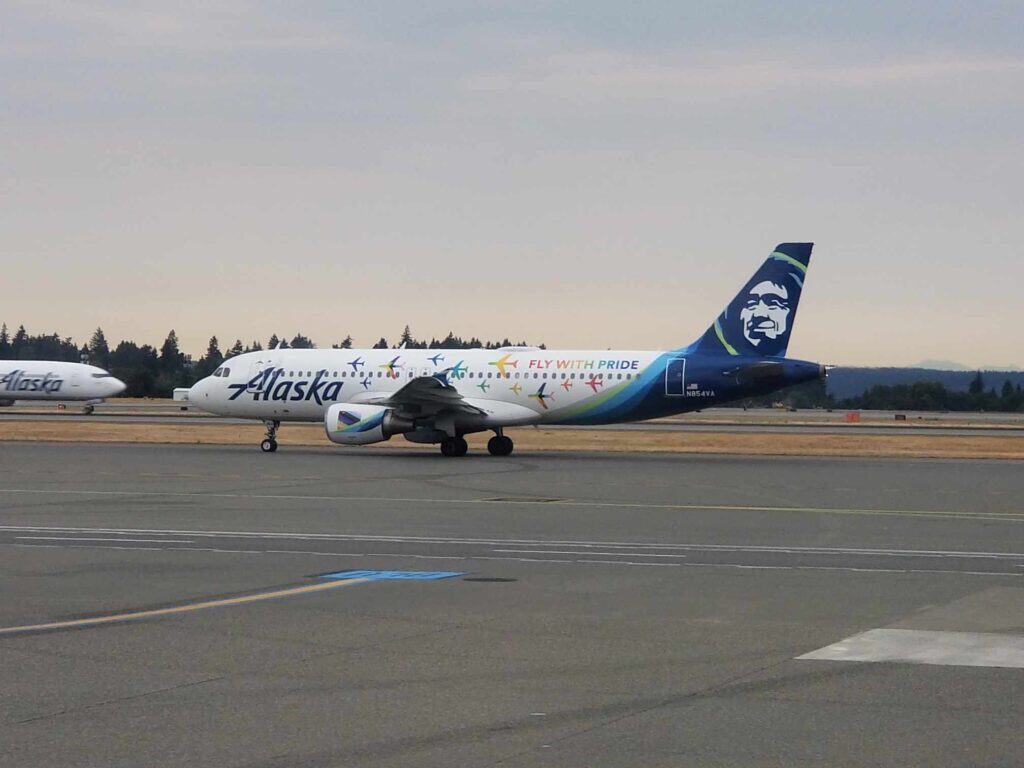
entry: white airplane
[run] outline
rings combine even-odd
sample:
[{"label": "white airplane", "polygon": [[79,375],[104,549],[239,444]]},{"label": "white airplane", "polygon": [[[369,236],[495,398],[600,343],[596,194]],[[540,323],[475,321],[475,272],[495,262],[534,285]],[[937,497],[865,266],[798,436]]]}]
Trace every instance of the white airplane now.
[{"label": "white airplane", "polygon": [[189,389],[188,400],[201,409],[219,415],[263,420],[268,429],[261,450],[277,451],[277,430],[282,422],[323,422],[329,440],[350,446],[377,443],[400,433],[410,442],[439,444],[444,456],[460,456],[468,452],[464,434],[494,430],[487,449],[493,455],[508,456],[514,447],[504,428],[538,424],[599,424],[641,420],[692,411],[744,397],[762,395],[793,384],[825,377],[824,365],[784,358],[811,254],[811,243],[781,243],[698,341],[670,351],[556,351],[527,347],[461,350],[279,349],[247,353],[233,358]]},{"label": "white airplane", "polygon": [[105,370],[88,364],[54,361],[0,360],[0,407],[12,406],[17,401],[52,401],[56,402],[85,401],[84,413],[92,413],[94,405],[109,397],[115,396],[126,390],[126,385]]}]

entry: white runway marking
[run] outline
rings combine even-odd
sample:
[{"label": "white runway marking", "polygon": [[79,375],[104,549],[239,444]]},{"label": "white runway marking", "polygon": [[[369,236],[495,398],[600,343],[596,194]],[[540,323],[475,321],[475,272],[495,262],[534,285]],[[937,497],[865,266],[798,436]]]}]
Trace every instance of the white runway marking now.
[{"label": "white runway marking", "polygon": [[[463,545],[484,545],[514,547],[573,547],[587,550],[591,548],[641,550],[649,552],[696,551],[810,555],[864,555],[869,556],[1009,560],[1024,560],[1024,553],[1014,552],[892,549],[870,548],[681,543],[574,540],[510,539],[484,538],[295,532],[157,529],[64,527],[60,526],[0,526],[0,531],[35,533],[104,534],[122,536],[141,535],[164,536],[185,536],[195,538],[247,538],[322,541],[355,541],[389,543]],[[550,549],[535,551],[555,554]]]},{"label": "white runway marking", "polygon": [[42,540],[65,541],[85,541],[135,543],[164,543],[187,544],[194,543],[190,540],[156,539],[116,538],[112,538],[65,536],[16,536],[15,539],[20,540]]},{"label": "white runway marking", "polygon": [[[222,554],[281,554],[334,557],[384,557],[391,558],[456,560],[469,561],[476,560],[533,563],[578,564],[599,564],[633,566],[664,567],[724,568],[744,570],[811,571],[831,571],[874,574],[886,573],[901,574],[941,574],[996,577],[1024,577],[1024,573],[943,569],[892,569],[846,566],[783,565],[681,562],[670,563],[645,561],[605,560],[582,558],[573,559],[535,558],[479,555],[445,556],[429,554],[389,552],[374,552],[356,553],[295,550],[251,550],[195,547],[196,546],[152,547],[88,544],[48,544],[22,543],[6,544],[0,541],[0,546],[10,546],[26,548],[81,548],[175,552],[198,552]],[[572,554],[594,554],[583,550]],[[635,553],[622,553],[628,556]]]},{"label": "white runway marking", "polygon": [[896,662],[933,665],[1010,668],[1024,668],[1024,637],[1002,634],[890,629],[873,629],[796,658],[803,660],[821,660],[867,662]]},{"label": "white runway marking", "polygon": [[492,551],[496,553],[525,554],[584,554],[592,556],[632,556],[650,558],[662,558],[685,559],[686,556],[681,554],[650,554],[630,551],[612,552],[593,551],[585,548],[574,550],[550,550],[546,549],[542,550],[526,549],[493,549]]},{"label": "white runway marking", "polygon": [[0,488],[0,493],[44,495],[72,495],[122,497],[153,497],[303,501],[342,501],[372,503],[465,504],[482,505],[509,504],[626,509],[643,509],[693,511],[725,511],[787,513],[800,513],[929,517],[978,520],[997,520],[1011,522],[1024,522],[1024,512],[1017,510],[976,513],[962,511],[843,508],[804,506],[785,506],[649,503],[602,501],[587,501],[568,499],[463,498],[447,499],[436,498],[337,496],[314,495],[168,491],[131,491]]}]

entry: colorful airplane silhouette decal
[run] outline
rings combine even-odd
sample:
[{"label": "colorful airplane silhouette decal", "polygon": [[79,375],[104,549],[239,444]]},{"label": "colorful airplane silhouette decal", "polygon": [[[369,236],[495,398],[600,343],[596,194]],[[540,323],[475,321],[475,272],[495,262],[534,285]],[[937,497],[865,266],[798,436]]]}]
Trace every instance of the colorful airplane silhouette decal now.
[{"label": "colorful airplane silhouette decal", "polygon": [[572,388],[573,384],[570,379],[564,379],[561,384],[562,388],[568,392]]},{"label": "colorful airplane silhouette decal", "polygon": [[358,371],[359,367],[364,365],[364,362],[361,357],[357,357],[356,359],[347,363],[352,367],[354,372]]},{"label": "colorful airplane silhouette decal", "polygon": [[594,375],[586,383],[587,386],[590,386],[595,393],[598,391],[598,388],[603,386],[603,380]]},{"label": "colorful airplane silhouette decal", "polygon": [[497,367],[499,374],[502,378],[509,378],[506,369],[508,367],[517,368],[518,364],[518,360],[510,360],[512,353],[508,353],[498,360],[489,362],[488,364]]},{"label": "colorful airplane silhouette decal", "polygon": [[546,400],[553,399],[552,395],[545,393],[546,382],[541,384],[537,392],[529,395],[529,397],[537,400],[546,411],[549,407]]},{"label": "colorful airplane silhouette decal", "polygon": [[441,354],[436,354],[433,356],[426,359],[431,361],[434,366],[437,367],[440,361],[445,360],[445,356]]},{"label": "colorful airplane silhouette decal", "polygon": [[388,362],[377,366],[380,368],[386,370],[386,374],[389,378],[396,379],[400,376],[396,370],[404,367],[404,365],[397,365],[397,361],[401,358],[397,356]]},{"label": "colorful airplane silhouette decal", "polygon": [[460,360],[455,365],[448,369],[448,373],[453,377],[457,379],[464,378],[468,368],[463,365],[464,361]]},{"label": "colorful airplane silhouette decal", "polygon": [[521,392],[522,388],[518,382],[515,382],[510,388],[510,390],[514,392],[513,393],[517,395]]},{"label": "colorful airplane silhouette decal", "polygon": [[486,393],[490,387],[490,384],[485,380],[476,385],[482,392]]}]

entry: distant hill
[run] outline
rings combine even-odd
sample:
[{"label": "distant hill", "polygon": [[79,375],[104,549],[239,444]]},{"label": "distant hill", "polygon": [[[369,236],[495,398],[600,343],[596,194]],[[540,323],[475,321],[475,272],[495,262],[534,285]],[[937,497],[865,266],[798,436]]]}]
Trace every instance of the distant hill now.
[{"label": "distant hill", "polygon": [[[948,371],[975,371],[979,368],[965,365],[954,361],[942,360],[925,360],[908,367],[908,368]],[[1022,370],[1019,366],[1013,365],[983,365],[980,370],[984,370],[999,372],[1009,371],[1010,372],[1018,372]]]},{"label": "distant hill", "polygon": [[[837,399],[844,399],[861,395],[867,390],[876,385],[890,386],[920,382],[936,382],[953,391],[966,391],[977,372],[973,369],[957,370],[947,370],[931,368],[905,367],[837,367],[830,372],[827,384],[827,393]],[[983,378],[986,391],[994,387],[998,393],[1005,381],[1010,381],[1013,386],[1020,384],[1024,387],[1024,371],[983,371]]]}]

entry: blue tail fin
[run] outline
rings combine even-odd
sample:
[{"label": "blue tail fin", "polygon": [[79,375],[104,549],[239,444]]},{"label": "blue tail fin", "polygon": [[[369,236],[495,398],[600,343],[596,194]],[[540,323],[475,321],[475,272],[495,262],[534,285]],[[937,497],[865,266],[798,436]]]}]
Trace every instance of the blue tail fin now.
[{"label": "blue tail fin", "polygon": [[729,355],[768,356],[785,356],[814,243],[784,243],[779,245],[695,345],[696,351]]}]

